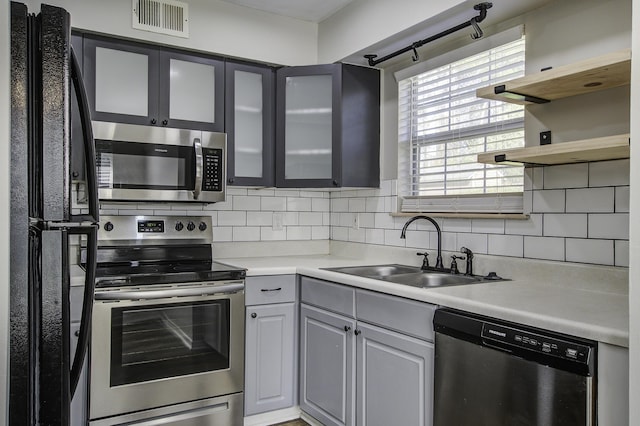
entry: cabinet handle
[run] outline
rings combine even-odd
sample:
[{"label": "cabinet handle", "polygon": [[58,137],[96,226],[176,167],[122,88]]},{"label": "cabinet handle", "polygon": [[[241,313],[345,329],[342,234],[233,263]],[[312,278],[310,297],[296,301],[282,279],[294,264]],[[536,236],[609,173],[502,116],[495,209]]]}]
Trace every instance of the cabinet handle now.
[{"label": "cabinet handle", "polygon": [[281,289],[281,287],[277,288],[269,289],[261,289],[261,292],[271,292],[280,291]]},{"label": "cabinet handle", "polygon": [[255,312],[251,314],[251,318],[256,318],[257,316],[257,315]]},{"label": "cabinet handle", "polygon": [[158,121],[154,118],[152,119],[151,120],[151,124],[155,125],[157,122]]},{"label": "cabinet handle", "polygon": [[332,182],[333,186],[337,187],[339,186],[339,182],[337,180],[333,180]]},{"label": "cabinet handle", "polygon": [[235,179],[231,177],[232,178],[228,178],[228,182],[229,184],[233,184],[235,181]]},{"label": "cabinet handle", "polygon": [[351,327],[346,325],[344,327],[344,331],[347,332],[351,330]]},{"label": "cabinet handle", "polygon": [[77,329],[74,333],[75,336],[78,337],[80,336],[80,331],[78,330]]},{"label": "cabinet handle", "polygon": [[168,119],[167,121],[166,119],[162,121],[162,125],[165,126],[168,124]]},{"label": "cabinet handle", "polygon": [[362,333],[361,332],[361,331],[357,329],[356,330],[355,328],[354,333],[356,336]]}]

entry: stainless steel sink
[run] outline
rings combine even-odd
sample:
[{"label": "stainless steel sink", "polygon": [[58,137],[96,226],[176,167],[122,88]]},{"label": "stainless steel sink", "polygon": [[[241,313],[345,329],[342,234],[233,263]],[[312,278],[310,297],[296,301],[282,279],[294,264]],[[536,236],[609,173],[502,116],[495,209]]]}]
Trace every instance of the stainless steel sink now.
[{"label": "stainless steel sink", "polygon": [[359,266],[346,267],[326,268],[326,270],[375,279],[417,287],[428,288],[476,283],[487,281],[484,277],[474,276],[468,276],[460,274],[454,274],[438,271],[422,271],[420,267],[416,267],[396,264],[389,264],[385,265]]}]

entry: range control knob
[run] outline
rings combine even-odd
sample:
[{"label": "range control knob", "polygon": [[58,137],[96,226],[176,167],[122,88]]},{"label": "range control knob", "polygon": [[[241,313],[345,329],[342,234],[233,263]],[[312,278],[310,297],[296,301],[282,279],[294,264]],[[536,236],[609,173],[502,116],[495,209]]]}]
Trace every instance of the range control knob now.
[{"label": "range control knob", "polygon": [[104,230],[108,232],[112,231],[114,227],[113,223],[111,222],[106,222],[104,225]]},{"label": "range control knob", "polygon": [[175,226],[175,230],[177,231],[181,231],[184,227],[183,223],[181,221],[177,221],[179,222],[176,222]]},{"label": "range control knob", "polygon": [[198,227],[200,231],[205,231],[207,228],[207,226],[205,222],[200,222],[199,226]]},{"label": "range control knob", "polygon": [[187,225],[187,230],[189,231],[193,231],[195,228],[195,224],[191,221],[189,221]]}]

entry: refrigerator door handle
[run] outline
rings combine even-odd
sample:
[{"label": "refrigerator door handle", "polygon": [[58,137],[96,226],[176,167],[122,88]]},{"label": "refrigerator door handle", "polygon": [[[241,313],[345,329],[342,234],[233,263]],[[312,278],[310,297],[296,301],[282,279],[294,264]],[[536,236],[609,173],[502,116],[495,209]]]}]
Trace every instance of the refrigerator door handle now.
[{"label": "refrigerator door handle", "polygon": [[89,217],[81,217],[80,220],[88,220],[95,223],[99,221],[98,192],[97,186],[95,141],[93,135],[87,96],[80,68],[73,46],[71,46],[71,78],[75,89],[75,93],[78,103],[82,130],[83,130],[84,149],[86,169],[86,182],[87,196],[89,208]]},{"label": "refrigerator door handle", "polygon": [[94,302],[95,281],[97,262],[97,237],[98,225],[88,225],[90,226],[68,228],[69,234],[81,234],[87,236],[86,263],[86,268],[84,288],[84,293],[81,318],[78,341],[75,352],[70,373],[70,394],[72,398],[79,382],[85,356],[87,352],[89,343],[89,336],[91,325],[92,310]]}]

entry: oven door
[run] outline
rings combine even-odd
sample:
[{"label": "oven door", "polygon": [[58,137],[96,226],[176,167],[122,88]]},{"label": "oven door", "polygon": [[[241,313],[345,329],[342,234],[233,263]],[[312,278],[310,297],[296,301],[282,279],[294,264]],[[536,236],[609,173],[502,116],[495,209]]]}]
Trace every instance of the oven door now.
[{"label": "oven door", "polygon": [[164,286],[160,289],[145,288],[108,290],[97,291],[92,322],[90,404],[90,418],[94,419],[207,398],[242,392],[244,377],[244,283],[240,281],[185,285]]},{"label": "oven door", "polygon": [[218,202],[225,200],[225,162],[226,134],[115,123],[93,122],[96,144],[98,195],[101,200]]}]

